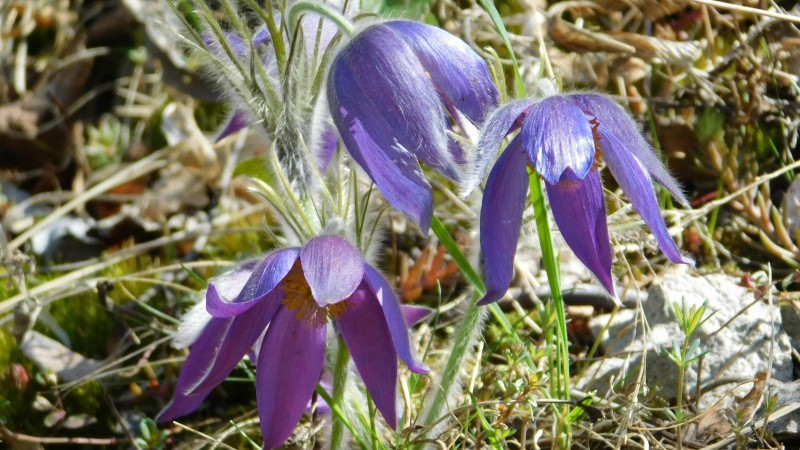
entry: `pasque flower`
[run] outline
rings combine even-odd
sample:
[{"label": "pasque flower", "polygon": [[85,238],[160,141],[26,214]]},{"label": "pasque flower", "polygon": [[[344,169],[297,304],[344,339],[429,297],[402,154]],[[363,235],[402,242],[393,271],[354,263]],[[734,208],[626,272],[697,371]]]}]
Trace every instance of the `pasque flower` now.
[{"label": "pasque flower", "polygon": [[[598,162],[602,158],[635,209],[652,231],[660,248],[671,262],[688,263],[669,234],[660,212],[651,178],[660,183],[682,204],[688,204],[678,185],[640,133],[635,123],[621,106],[601,95],[584,93],[552,96],[515,102],[500,108],[487,119],[476,148],[474,180],[479,180],[503,139],[515,130],[519,131],[494,165],[487,180],[480,216],[481,249],[484,257],[487,292],[481,303],[491,303],[504,295],[510,283],[528,187],[528,164],[544,179],[554,219],[567,243],[579,258],[596,276],[609,293],[615,293],[611,272],[612,260],[601,180],[598,170]],[[474,181],[466,190],[471,190],[478,181]]]},{"label": "pasque flower", "polygon": [[331,65],[327,90],[329,109],[347,150],[372,179],[390,204],[407,215],[425,232],[429,229],[433,210],[432,191],[420,168],[419,161],[451,179],[458,180],[465,156],[457,141],[447,134],[454,129],[466,135],[482,122],[489,109],[497,104],[498,94],[484,60],[464,42],[443,30],[426,24],[406,21],[386,21],[366,28],[351,39],[340,51]]},{"label": "pasque flower", "polygon": [[396,426],[395,394],[398,356],[415,373],[426,373],[426,367],[414,359],[409,342],[407,322],[416,322],[425,311],[419,308],[402,308],[387,282],[377,270],[364,262],[356,249],[342,237],[328,235],[314,238],[301,248],[285,248],[271,253],[257,264],[238,295],[231,302],[222,298],[213,283],[209,285],[206,296],[206,308],[212,317],[197,337],[178,380],[174,400],[159,414],[159,421],[170,420],[194,411],[216,385],[222,382],[244,356],[252,350],[256,364],[256,390],[259,414],[265,448],[276,448],[288,437],[301,418],[320,378],[325,362],[327,323],[332,319],[349,349],[356,367],[380,412],[391,428]]}]

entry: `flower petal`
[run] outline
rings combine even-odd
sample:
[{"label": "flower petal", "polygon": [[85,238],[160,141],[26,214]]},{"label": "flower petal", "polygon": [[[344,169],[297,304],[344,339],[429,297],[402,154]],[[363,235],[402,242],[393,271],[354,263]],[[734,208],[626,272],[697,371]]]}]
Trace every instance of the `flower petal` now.
[{"label": "flower petal", "polygon": [[425,178],[415,156],[406,149],[398,145],[393,137],[393,130],[375,113],[375,106],[364,101],[348,101],[346,106],[339,98],[351,99],[353,91],[360,89],[352,80],[352,75],[349,68],[343,64],[335,64],[329,77],[329,90],[328,95],[332,116],[346,147],[353,158],[369,175],[392,206],[409,216],[426,235],[430,227],[433,208],[433,197],[430,185]]},{"label": "flower petal", "polygon": [[351,296],[361,282],[364,276],[364,263],[359,252],[347,240],[338,236],[329,235],[317,237],[311,240],[301,249],[300,258],[305,278],[317,303],[322,307],[341,301]]},{"label": "flower petal", "polygon": [[385,26],[396,32],[406,44],[408,44],[427,72],[436,89],[443,98],[445,102],[454,105],[457,110],[462,112],[474,123],[482,123],[488,111],[497,104],[499,95],[484,59],[479,55],[465,42],[453,35],[437,27],[418,22],[396,20],[384,22]]},{"label": "flower petal", "polygon": [[561,96],[553,96],[544,99],[531,108],[522,125],[520,133],[522,144],[528,153],[534,168],[545,180],[552,184],[559,182],[568,168],[577,179],[583,179],[591,168],[595,157],[595,144],[591,126],[587,117],[574,103]]},{"label": "flower petal", "polygon": [[288,273],[301,253],[297,248],[286,248],[271,253],[257,264],[249,278],[242,288],[240,293],[230,302],[223,299],[219,294],[214,284],[209,284],[206,295],[206,306],[209,313],[215,317],[224,318],[239,315],[265,299]]},{"label": "flower petal", "polygon": [[283,293],[279,290],[271,292],[271,297],[257,304],[246,314],[224,319],[216,318],[212,319],[192,347],[178,381],[179,392],[185,395],[192,395],[209,391],[224,380],[248,351],[270,322],[281,304]]},{"label": "flower petal", "polygon": [[[365,268],[365,275],[370,291],[382,308],[384,318],[390,332],[393,344],[398,356],[403,360],[411,371],[418,374],[427,373],[429,369],[423,364],[417,361],[414,357],[410,347],[408,331],[409,326],[406,320],[406,316],[400,303],[385,278],[374,268],[366,263]],[[423,308],[425,313],[422,317],[412,314],[417,321],[431,312],[429,308]]]},{"label": "flower petal", "polygon": [[481,250],[483,255],[487,293],[478,303],[482,305],[494,302],[501,298],[508,289],[513,275],[513,265],[517,247],[528,188],[527,157],[521,145],[522,141],[518,135],[512,141],[497,161],[488,178],[481,206],[480,235]]},{"label": "flower petal", "polygon": [[325,360],[326,325],[319,327],[309,327],[304,322],[296,320],[293,313],[282,308],[271,323],[259,354],[256,378],[256,390],[259,415],[265,449],[271,449],[279,446],[289,437],[302,416],[320,378]]},{"label": "flower petal", "polygon": [[[189,355],[182,369],[177,382],[173,399],[158,415],[156,419],[159,422],[169,421],[190,413],[198,408],[216,384],[205,391],[192,395],[187,394],[188,388],[195,380],[196,375],[207,376],[214,375],[208,373],[210,367],[217,355],[213,350],[219,347],[224,340],[234,319],[220,319],[212,318],[205,327],[195,342],[195,346]],[[223,374],[223,379],[229,372]]]},{"label": "flower petal", "polygon": [[[447,123],[444,110],[428,73],[399,34],[383,24],[378,24],[370,27],[360,33],[341,50],[332,64],[328,82],[330,108],[332,112],[343,108],[355,114],[362,123],[367,133],[375,139],[378,134],[391,145],[405,148],[426,164],[440,173],[452,179],[459,178],[459,170],[448,151]],[[336,125],[340,130],[349,124],[337,121]],[[350,145],[346,143],[349,151],[354,152]]]},{"label": "flower petal", "polygon": [[612,258],[607,226],[606,211],[600,177],[596,170],[592,170],[581,180],[569,179],[554,185],[547,182],[546,186],[549,200],[554,218],[565,241],[584,265],[594,273],[608,292],[615,296],[614,283],[611,274]]},{"label": "flower petal", "polygon": [[396,428],[396,407],[397,355],[389,328],[385,319],[383,310],[368,286],[362,284],[349,301],[344,313],[336,319],[342,336],[350,352],[354,362],[377,408],[392,429]]},{"label": "flower petal", "polygon": [[235,109],[230,115],[227,120],[226,123],[213,141],[218,142],[224,138],[244,128],[248,125],[248,117],[246,111],[239,109]]},{"label": "flower petal", "polygon": [[[214,318],[207,311],[206,302],[198,302],[182,316],[177,332],[172,336],[172,347],[179,349],[190,347],[195,342],[206,326]],[[259,261],[255,260],[245,262],[222,274],[211,279],[215,287],[222,296],[231,297],[236,297],[250,277]]]},{"label": "flower petal", "polygon": [[643,137],[638,126],[622,106],[604,96],[593,94],[577,94],[568,96],[574,103],[598,119],[600,125],[598,130],[602,135],[608,131],[618,139],[613,145],[603,149],[604,152],[619,151],[627,151],[634,155],[652,177],[662,185],[682,204],[688,206],[688,202],[676,180],[671,176],[651,146]]},{"label": "flower petal", "polygon": [[629,199],[634,208],[638,212],[655,236],[659,246],[668,259],[674,263],[681,263],[692,264],[691,260],[684,258],[668,231],[664,220],[661,215],[656,195],[645,167],[634,155],[625,151],[621,151],[622,145],[613,134],[609,133],[601,133],[603,146],[608,149],[605,156],[609,168],[622,189]]},{"label": "flower petal", "polygon": [[526,110],[530,109],[536,102],[532,100],[521,100],[506,104],[490,114],[481,130],[475,150],[473,161],[467,166],[472,168],[462,185],[461,194],[465,196],[471,193],[482,180],[489,164],[497,153],[500,145],[507,135],[520,125]]},{"label": "flower petal", "polygon": [[411,327],[419,323],[433,314],[435,310],[431,308],[421,306],[411,305],[400,305],[405,320],[409,327]]},{"label": "flower petal", "polygon": [[194,412],[203,402],[211,392],[210,390],[203,393],[188,396],[176,391],[174,397],[170,402],[156,417],[156,422],[167,422]]}]

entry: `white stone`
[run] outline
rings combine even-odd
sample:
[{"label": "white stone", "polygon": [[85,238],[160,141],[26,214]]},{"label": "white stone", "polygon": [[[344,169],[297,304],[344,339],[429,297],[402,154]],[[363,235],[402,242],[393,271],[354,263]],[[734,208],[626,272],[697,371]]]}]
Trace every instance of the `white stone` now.
[{"label": "white stone", "polygon": [[[668,399],[676,398],[678,366],[657,350],[683,341],[684,336],[672,311],[672,303],[685,301],[686,309],[708,302],[708,312],[715,312],[698,330],[692,338],[700,340],[700,350],[707,352],[703,359],[700,379],[704,392],[699,403],[701,410],[726,396],[745,394],[751,384],[735,389],[737,385],[753,378],[758,371],[767,370],[771,359],[772,379],[789,382],[792,378],[792,364],[789,338],[783,330],[780,311],[777,306],[769,307],[765,300],[756,302],[753,292],[739,284],[739,280],[724,274],[716,274],[699,277],[681,274],[666,275],[661,284],[652,289],[641,310],[622,310],[615,316],[608,314],[595,317],[590,324],[596,336],[611,322],[606,333],[600,338],[607,356],[591,365],[580,378],[577,385],[585,390],[597,390],[600,395],[607,393],[617,380],[625,379],[625,386],[636,380],[643,356],[646,357],[645,381],[649,389]],[[690,396],[696,392],[698,363],[691,363],[686,371],[685,392]],[[650,329],[644,333],[642,312]],[[718,384],[716,389],[706,392],[706,387]]]}]

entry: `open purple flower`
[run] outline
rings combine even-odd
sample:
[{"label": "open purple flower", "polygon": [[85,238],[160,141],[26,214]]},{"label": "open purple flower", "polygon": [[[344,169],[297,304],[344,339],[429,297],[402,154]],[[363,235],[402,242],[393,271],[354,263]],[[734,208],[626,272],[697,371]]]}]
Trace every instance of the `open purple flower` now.
[{"label": "open purple flower", "polygon": [[257,264],[238,296],[229,302],[220,297],[214,284],[209,285],[206,297],[207,311],[213,316],[196,339],[178,380],[174,399],[159,415],[158,420],[167,421],[194,411],[216,385],[222,382],[251,348],[255,353],[257,400],[265,448],[275,448],[289,436],[305,411],[322,373],[325,359],[327,320],[333,319],[351,353],[355,365],[380,412],[391,427],[396,427],[395,394],[398,356],[414,373],[425,373],[428,369],[414,359],[409,343],[407,322],[416,322],[424,312],[419,308],[401,307],[387,282],[377,270],[364,262],[356,249],[342,237],[322,236],[313,239],[301,248],[285,248],[271,253]]},{"label": "open purple flower", "polygon": [[475,167],[479,180],[503,139],[514,130],[520,130],[494,165],[487,180],[481,211],[481,245],[485,264],[487,292],[480,303],[485,304],[498,300],[507,290],[512,278],[514,261],[528,188],[528,164],[544,179],[554,219],[567,243],[579,258],[597,277],[609,293],[616,295],[611,273],[612,259],[601,180],[596,162],[602,157],[633,206],[654,234],[659,246],[669,260],[675,263],[688,263],[669,234],[660,212],[651,178],[660,183],[682,204],[688,204],[678,185],[640,133],[635,123],[623,108],[608,98],[595,94],[569,94],[515,102],[500,108],[487,119],[476,149]]},{"label": "open purple flower", "polygon": [[464,42],[443,30],[426,24],[406,21],[387,21],[365,28],[343,47],[333,62],[329,73],[327,93],[330,111],[344,143],[353,158],[368,174],[391,205],[406,214],[425,232],[429,229],[433,210],[432,191],[420,168],[419,161],[453,180],[460,179],[460,165],[465,162],[465,155],[457,142],[446,133],[454,127],[464,134],[482,122],[488,110],[498,103],[498,94],[484,60]]}]

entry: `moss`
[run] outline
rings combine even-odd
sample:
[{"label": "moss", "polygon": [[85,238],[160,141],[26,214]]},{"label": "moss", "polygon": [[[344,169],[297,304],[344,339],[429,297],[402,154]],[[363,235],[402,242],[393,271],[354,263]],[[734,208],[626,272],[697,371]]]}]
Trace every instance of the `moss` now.
[{"label": "moss", "polygon": [[[86,357],[101,359],[107,356],[106,344],[113,327],[113,320],[108,310],[101,304],[94,293],[85,293],[54,302],[49,307],[49,312],[66,333],[71,341],[71,348],[76,349]],[[57,338],[52,331],[41,325],[37,325],[37,330],[53,338]]]},{"label": "moss", "polygon": [[[37,423],[38,416],[30,413],[30,407],[36,395],[36,391],[33,387],[33,366],[24,356],[20,350],[13,335],[0,328],[0,423],[4,424],[11,429],[29,429]],[[16,385],[12,372],[12,364],[19,364],[25,371],[28,377],[28,384],[21,388]]]}]

